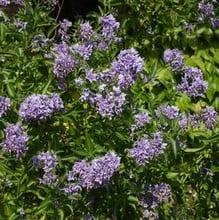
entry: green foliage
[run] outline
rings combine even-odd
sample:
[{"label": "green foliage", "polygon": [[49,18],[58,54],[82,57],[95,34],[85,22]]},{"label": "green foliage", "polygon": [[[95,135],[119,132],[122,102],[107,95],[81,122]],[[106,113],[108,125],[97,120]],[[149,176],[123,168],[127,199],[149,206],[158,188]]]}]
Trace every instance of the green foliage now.
[{"label": "green foliage", "polygon": [[[219,136],[218,117],[213,129],[206,129],[203,121],[199,127],[188,126],[183,132],[179,124],[179,117],[171,120],[165,115],[157,114],[157,110],[164,104],[177,107],[181,113],[190,114],[201,114],[207,106],[213,106],[218,113],[219,107],[219,68],[218,29],[212,29],[207,22],[203,24],[198,23],[198,1],[162,0],[151,1],[147,0],[114,0],[110,1],[101,1],[100,13],[90,15],[90,21],[97,32],[101,32],[98,22],[100,15],[115,13],[120,23],[119,34],[123,36],[123,41],[118,44],[112,44],[107,51],[96,51],[88,61],[81,59],[79,67],[71,71],[66,81],[66,90],[57,90],[57,77],[53,74],[54,59],[45,55],[54,55],[54,46],[61,41],[57,33],[58,24],[49,15],[51,9],[35,1],[34,7],[27,2],[26,7],[20,9],[14,17],[9,17],[5,14],[0,17],[0,77],[1,83],[0,96],[10,97],[12,107],[1,117],[0,126],[0,144],[6,139],[5,130],[8,123],[22,122],[29,137],[28,144],[28,150],[23,158],[16,159],[12,152],[4,152],[2,144],[0,154],[0,219],[26,219],[30,220],[39,219],[82,219],[90,216],[94,219],[141,219],[145,208],[141,203],[141,196],[150,194],[147,190],[150,184],[167,183],[171,189],[171,195],[166,202],[162,203],[155,209],[161,219],[217,219],[219,215],[219,184],[217,180],[219,176],[218,158],[219,154]],[[105,71],[115,59],[121,49],[126,49],[135,47],[144,59],[144,68],[130,89],[125,90],[126,98],[126,104],[122,113],[109,119],[100,115],[92,103],[80,101],[81,91],[73,81],[79,77],[85,78],[84,65],[97,72]],[[110,151],[115,152],[121,159],[119,168],[106,185],[92,189],[83,188],[77,195],[68,195],[63,189],[67,183],[66,176],[77,161],[85,160],[89,162],[104,155]],[[169,66],[164,64],[162,59],[163,53],[166,48],[178,48],[182,50],[186,65],[200,68],[208,85],[206,93],[200,97],[193,98],[184,93],[179,93],[177,89],[180,77],[172,72]],[[58,92],[63,100],[66,111],[50,116],[44,121],[28,123],[19,117],[20,105],[28,95],[37,94],[50,95],[54,92]],[[129,151],[144,134],[153,139],[153,135],[157,131],[161,132],[166,147],[164,153],[152,159],[142,166],[138,166]],[[56,152],[58,165],[55,171],[58,176],[57,185],[45,185],[41,180],[44,171],[40,167],[36,168],[33,162],[34,156],[47,151]],[[131,128],[135,121],[134,116],[140,112],[148,113],[151,119],[149,123],[136,130],[133,135]],[[71,46],[80,41],[79,34],[79,26],[83,21],[78,21],[71,30],[70,35]],[[34,40],[37,35],[41,35],[49,40],[48,46],[44,47],[36,46]],[[194,24],[194,32],[187,33],[184,27],[185,22]],[[13,23],[18,20],[27,23],[26,28],[20,29]],[[98,84],[87,84],[94,93],[98,90]]]}]

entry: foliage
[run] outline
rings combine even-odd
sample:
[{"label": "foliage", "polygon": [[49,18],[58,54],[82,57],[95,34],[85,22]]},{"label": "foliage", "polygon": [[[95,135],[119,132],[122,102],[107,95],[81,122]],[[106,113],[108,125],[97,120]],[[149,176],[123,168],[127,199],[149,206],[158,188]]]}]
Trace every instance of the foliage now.
[{"label": "foliage", "polygon": [[[0,79],[2,83],[0,90],[0,158],[0,219],[142,219],[154,219],[158,217],[162,219],[217,219],[219,215],[218,166],[218,149],[219,131],[217,114],[219,107],[219,78],[217,37],[219,28],[212,25],[211,20],[217,18],[218,6],[214,3],[214,15],[207,16],[200,24],[201,9],[198,1],[152,1],[132,0],[117,1],[103,1],[99,14],[93,14],[88,22],[79,21],[73,25],[68,21],[57,22],[49,16],[53,6],[46,6],[37,1],[32,4],[28,2],[13,17],[1,12],[0,35]],[[194,29],[186,32],[184,24],[192,24]]]}]

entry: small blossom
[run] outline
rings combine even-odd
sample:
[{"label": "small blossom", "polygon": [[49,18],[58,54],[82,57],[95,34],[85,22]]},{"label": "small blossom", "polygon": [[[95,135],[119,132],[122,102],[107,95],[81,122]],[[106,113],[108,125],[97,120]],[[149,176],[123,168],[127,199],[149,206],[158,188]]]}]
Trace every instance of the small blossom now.
[{"label": "small blossom", "polygon": [[204,22],[205,20],[214,16],[214,5],[211,3],[207,3],[205,4],[203,0],[200,2],[199,3],[198,7],[199,15],[199,19],[197,19],[201,22]]},{"label": "small blossom", "polygon": [[82,57],[83,57],[84,60],[88,60],[92,54],[93,50],[93,45],[91,44],[86,44],[88,45],[82,44],[75,44],[73,48],[76,53],[77,53]]},{"label": "small blossom", "polygon": [[75,181],[83,188],[91,189],[100,187],[105,185],[109,183],[110,180],[113,175],[118,169],[120,165],[120,158],[116,154],[112,152],[109,152],[102,157],[92,160],[90,164],[89,164],[85,161],[76,162],[73,167],[72,171],[69,173],[68,177],[68,181]]},{"label": "small blossom", "polygon": [[54,48],[53,50],[55,53],[55,60],[53,68],[53,72],[56,77],[60,79],[65,79],[77,64],[77,61],[72,53],[72,49],[69,47],[67,43],[63,41],[61,44],[57,44]]},{"label": "small blossom", "polygon": [[54,171],[58,164],[57,159],[57,157],[55,153],[54,152],[50,152],[46,151],[48,152],[42,152],[36,156],[35,157],[35,161],[33,162],[37,163],[33,166],[42,167],[44,171],[43,178],[41,179],[40,177],[40,182],[45,185],[54,186],[56,186],[58,179],[58,177],[55,173],[54,175]]},{"label": "small blossom", "polygon": [[188,119],[186,115],[184,114],[186,113],[180,113],[179,116],[179,121],[178,122],[179,126],[183,132],[185,132],[188,126]]},{"label": "small blossom", "polygon": [[9,110],[9,109],[11,105],[10,100],[9,98],[0,96],[0,119],[3,115],[4,114]]},{"label": "small blossom", "polygon": [[113,61],[111,65],[111,71],[115,73],[115,77],[116,75],[118,78],[118,86],[120,86],[122,88],[129,88],[131,84],[133,84],[136,79],[138,74],[143,70],[144,61],[143,60],[135,49],[131,48],[132,49],[123,50],[120,52],[116,60]]},{"label": "small blossom", "polygon": [[4,141],[0,144],[3,148],[3,151],[6,152],[11,152],[15,155],[17,159],[23,157],[28,149],[28,148],[26,145],[29,138],[26,133],[25,133],[21,123],[20,122],[16,124],[8,124],[5,130],[6,136],[6,140]]},{"label": "small blossom", "polygon": [[158,109],[157,113],[158,111],[158,115],[160,113],[166,116],[168,119],[172,120],[178,117],[179,115],[179,111],[178,107],[175,106],[163,105]]},{"label": "small blossom", "polygon": [[178,71],[182,70],[183,64],[184,66],[184,61],[180,50],[176,49],[168,49],[164,51],[164,54],[163,58],[165,62],[165,63],[170,64],[171,67],[173,72],[180,72]]},{"label": "small blossom", "polygon": [[114,40],[115,38],[115,34],[117,30],[118,30],[120,25],[118,21],[117,23],[116,21],[112,14],[108,14],[110,15],[106,15],[100,18],[100,23],[102,26],[102,35],[104,39],[108,41],[110,40]]},{"label": "small blossom", "polygon": [[213,107],[211,107],[207,106],[204,112],[202,113],[201,118],[205,125],[207,129],[212,129],[216,123],[217,115],[217,113]]},{"label": "small blossom", "polygon": [[90,26],[89,22],[84,22],[86,23],[80,24],[80,35],[83,40],[88,41],[89,41],[94,34],[94,32],[91,25]]},{"label": "small blossom", "polygon": [[133,136],[133,132],[138,129],[144,126],[144,125],[149,123],[151,119],[148,113],[144,112],[141,112],[139,113],[135,115],[134,114],[135,122],[131,127],[132,135],[130,136]]},{"label": "small blossom", "polygon": [[203,80],[203,75],[200,69],[199,69],[195,67],[185,67],[183,73],[184,71],[184,75],[181,82],[178,86],[178,91],[187,93],[189,97],[196,97],[201,96],[206,92],[207,88],[207,82]]},{"label": "small blossom", "polygon": [[44,120],[55,112],[59,111],[64,109],[63,101],[61,99],[58,94],[54,93],[50,99],[47,95],[36,94],[29,96],[21,103],[19,111],[19,116],[25,120],[27,122],[31,122]]},{"label": "small blossom", "polygon": [[163,154],[167,144],[165,143],[163,143],[163,139],[160,133],[158,132],[156,133],[154,133],[154,138],[153,140],[149,140],[149,138],[147,135],[143,135],[140,140],[134,143],[134,148],[130,149],[129,152],[131,156],[131,157],[135,158],[136,162],[138,166],[147,164],[151,160],[155,157],[159,156],[159,155]]}]

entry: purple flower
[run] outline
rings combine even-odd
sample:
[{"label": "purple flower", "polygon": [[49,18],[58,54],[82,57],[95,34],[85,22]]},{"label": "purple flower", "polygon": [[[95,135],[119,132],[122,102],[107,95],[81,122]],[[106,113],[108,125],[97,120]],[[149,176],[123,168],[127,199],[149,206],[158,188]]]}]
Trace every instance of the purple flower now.
[{"label": "purple flower", "polygon": [[0,119],[3,115],[3,113],[4,115],[6,111],[8,111],[11,105],[10,100],[9,98],[0,96]]},{"label": "purple flower", "polygon": [[162,184],[157,184],[153,186],[151,184],[149,187],[148,192],[152,193],[155,198],[156,196],[158,203],[159,203],[167,201],[170,198],[171,194],[171,190],[169,186],[165,183],[160,183]]},{"label": "purple flower", "polygon": [[118,21],[117,23],[116,21],[112,14],[108,14],[110,15],[106,15],[100,18],[100,23],[102,26],[102,35],[104,39],[108,41],[116,39],[115,38],[115,34],[117,30],[118,30],[120,25]]},{"label": "purple flower", "polygon": [[49,172],[53,170],[52,169],[56,167],[58,163],[57,162],[57,157],[55,153],[54,152],[50,152],[46,151],[48,152],[42,152],[37,156],[38,162],[43,164],[43,169],[45,172]]},{"label": "purple flower", "polygon": [[24,0],[13,0],[12,2],[17,5],[24,6],[25,4]]},{"label": "purple flower", "polygon": [[0,5],[3,6],[7,6],[11,3],[10,0],[0,0]]},{"label": "purple flower", "polygon": [[219,17],[215,18],[211,18],[210,20],[212,28],[214,28],[214,29],[219,27]]},{"label": "purple flower", "polygon": [[186,115],[184,114],[186,113],[183,113],[179,114],[179,121],[178,122],[179,126],[183,132],[185,132],[188,126],[188,119]]},{"label": "purple flower", "polygon": [[40,180],[41,183],[45,185],[49,185],[49,186],[53,185],[55,186],[57,184],[58,176],[54,174],[54,171],[58,164],[57,159],[57,157],[55,153],[54,152],[50,152],[46,151],[48,152],[42,152],[36,156],[35,157],[35,163],[38,163],[33,166],[37,167],[42,167],[44,171],[43,178],[41,179]]},{"label": "purple flower", "polygon": [[2,147],[4,152],[11,152],[16,155],[16,157],[17,159],[23,157],[28,149],[26,145],[27,142],[29,138],[28,137],[26,133],[25,133],[21,123],[20,122],[16,124],[8,124],[5,130],[6,135],[6,139],[1,144]]},{"label": "purple flower", "polygon": [[86,44],[88,45],[82,44],[75,44],[73,48],[76,53],[77,53],[82,57],[83,57],[84,60],[88,60],[92,54],[93,50],[93,45],[91,44]]},{"label": "purple flower", "polygon": [[19,111],[19,116],[25,120],[27,122],[39,121],[44,120],[55,112],[59,111],[64,109],[63,102],[59,96],[58,94],[54,93],[52,96],[52,98],[50,98],[46,95],[36,94],[29,96],[21,103]]},{"label": "purple flower", "polygon": [[132,135],[133,137],[133,132],[138,129],[144,126],[144,125],[149,123],[151,119],[148,113],[145,112],[141,112],[139,113],[135,115],[134,114],[135,122],[131,127]]},{"label": "purple flower", "polygon": [[200,115],[196,114],[190,114],[188,118],[189,122],[190,125],[194,128],[199,128],[200,126],[200,122],[199,118],[200,120]]},{"label": "purple flower", "polygon": [[83,188],[91,189],[100,187],[105,185],[109,183],[110,180],[113,175],[118,169],[120,165],[120,158],[116,154],[112,152],[108,152],[105,156],[92,160],[90,164],[89,164],[85,161],[76,162],[73,167],[72,171],[68,174],[68,181],[74,181],[76,185],[73,186],[80,186]]},{"label": "purple flower", "polygon": [[66,19],[63,19],[63,20],[59,22],[59,26],[60,25],[58,30],[58,34],[61,36],[61,40],[63,41],[67,41],[71,38],[70,37],[67,33],[70,27],[72,27],[72,22]]},{"label": "purple flower", "polygon": [[24,22],[19,20],[15,20],[14,23],[15,27],[19,28],[19,30],[17,31],[21,32],[27,28],[27,26],[28,22]]},{"label": "purple flower", "polygon": [[184,66],[184,61],[180,50],[176,49],[168,49],[164,51],[164,55],[163,58],[165,62],[165,63],[169,64],[171,67],[173,72],[180,72],[178,71],[182,70],[183,64]]},{"label": "purple flower", "polygon": [[179,111],[178,107],[175,106],[163,105],[158,109],[157,113],[160,114],[160,113],[164,115],[169,119],[172,120],[178,117],[179,115]]},{"label": "purple flower", "polygon": [[199,19],[197,19],[201,22],[202,22],[206,21],[204,20],[210,18],[214,16],[214,5],[210,3],[206,3],[205,5],[204,1],[201,1],[198,6],[199,15]]},{"label": "purple flower", "polygon": [[57,44],[53,50],[54,50],[55,54],[55,60],[53,68],[53,72],[56,77],[63,79],[65,79],[77,64],[77,60],[75,58],[72,53],[72,48],[69,47],[66,42],[63,41],[61,44]]},{"label": "purple flower", "polygon": [[207,82],[203,80],[203,75],[200,69],[199,69],[195,67],[185,67],[183,73],[184,71],[184,75],[182,78],[181,84],[178,85],[178,89],[180,92],[184,92],[188,94],[188,96],[192,97],[196,97],[201,96],[206,92],[207,88]]},{"label": "purple flower", "polygon": [[159,218],[158,214],[151,210],[145,209],[143,213],[143,216],[144,218],[152,220],[159,219]]},{"label": "purple flower", "polygon": [[121,91],[119,87],[113,87],[113,91],[107,94],[105,97],[101,94],[97,94],[95,97],[95,101],[97,110],[102,117],[107,117],[110,119],[115,115],[119,115],[123,110],[125,103],[126,99],[125,98],[126,95]]},{"label": "purple flower", "polygon": [[51,101],[53,105],[53,112],[63,111],[65,109],[63,100],[61,98],[59,95],[60,94],[54,93],[51,95]]},{"label": "purple flower", "polygon": [[163,154],[167,144],[165,143],[163,143],[163,139],[160,133],[158,132],[156,133],[154,133],[154,138],[153,140],[149,140],[149,138],[147,135],[143,135],[140,140],[135,142],[134,144],[134,148],[130,149],[129,152],[131,156],[131,157],[135,158],[136,162],[138,166],[147,164],[151,160],[155,157],[160,155]]},{"label": "purple flower", "polygon": [[217,113],[213,107],[207,106],[204,112],[202,113],[201,118],[204,123],[206,127],[206,129],[212,129],[216,123],[217,115]]},{"label": "purple flower", "polygon": [[138,74],[143,70],[144,62],[142,58],[140,57],[138,53],[135,49],[131,48],[132,49],[123,50],[120,52],[116,60],[113,61],[111,65],[111,71],[115,73],[115,77],[116,75],[118,78],[118,85],[122,88],[127,88],[132,84],[133,84],[136,79]]},{"label": "purple flower", "polygon": [[94,32],[91,25],[90,26],[89,22],[84,22],[86,23],[80,24],[80,35],[82,39],[86,41],[90,41],[91,38],[94,34]]}]

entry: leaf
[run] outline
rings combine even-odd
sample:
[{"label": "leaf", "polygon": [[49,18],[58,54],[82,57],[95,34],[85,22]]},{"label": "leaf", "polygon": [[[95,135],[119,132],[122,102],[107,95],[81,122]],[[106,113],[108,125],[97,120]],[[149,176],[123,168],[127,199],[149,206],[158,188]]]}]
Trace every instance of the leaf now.
[{"label": "leaf", "polygon": [[167,178],[170,179],[176,179],[177,176],[178,178],[179,173],[177,172],[168,172],[166,175]]},{"label": "leaf", "polygon": [[123,141],[127,140],[127,138],[125,137],[126,136],[118,132],[115,132],[115,134],[119,139]]},{"label": "leaf", "polygon": [[195,148],[188,148],[184,149],[184,152],[189,153],[193,153],[201,151],[206,147],[204,145],[203,147]]},{"label": "leaf", "polygon": [[58,213],[60,218],[58,219],[63,220],[64,220],[64,214],[63,210],[59,209],[58,208]]},{"label": "leaf", "polygon": [[171,139],[173,138],[168,137],[169,140],[172,146],[173,153],[176,160],[177,154],[177,149],[175,140]]}]

